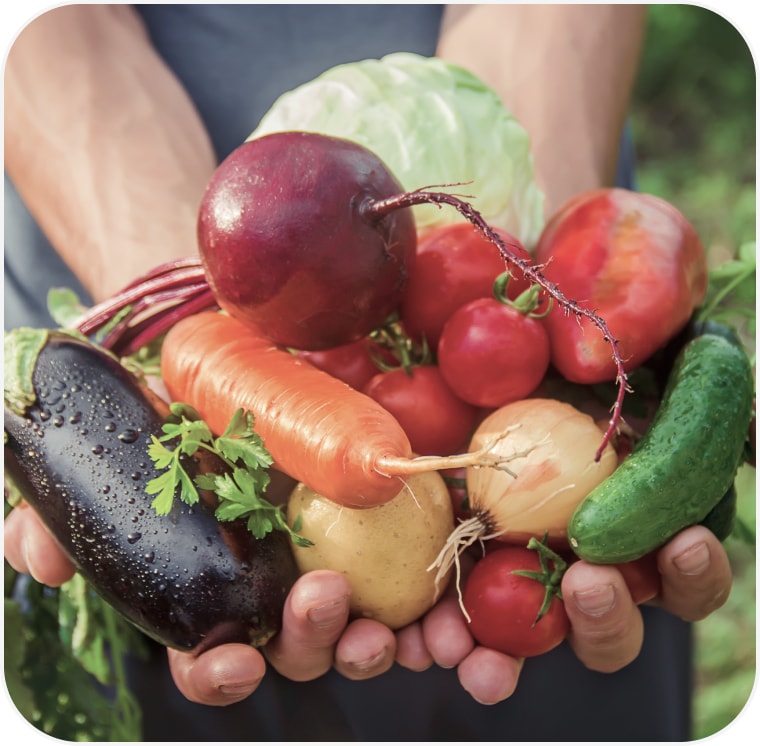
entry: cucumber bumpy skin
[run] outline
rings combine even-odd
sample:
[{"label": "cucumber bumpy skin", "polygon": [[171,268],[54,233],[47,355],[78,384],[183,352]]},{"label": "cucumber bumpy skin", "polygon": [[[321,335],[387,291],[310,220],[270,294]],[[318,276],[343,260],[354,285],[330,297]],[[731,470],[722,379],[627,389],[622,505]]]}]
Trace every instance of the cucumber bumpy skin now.
[{"label": "cucumber bumpy skin", "polygon": [[600,564],[624,562],[636,559],[661,546],[680,530],[702,521],[730,488],[743,458],[744,446],[752,416],[754,381],[749,359],[742,349],[721,336],[707,333],[694,339],[686,345],[675,362],[660,406],[649,428],[627,459],[577,507],[567,527],[571,548],[581,559]]}]

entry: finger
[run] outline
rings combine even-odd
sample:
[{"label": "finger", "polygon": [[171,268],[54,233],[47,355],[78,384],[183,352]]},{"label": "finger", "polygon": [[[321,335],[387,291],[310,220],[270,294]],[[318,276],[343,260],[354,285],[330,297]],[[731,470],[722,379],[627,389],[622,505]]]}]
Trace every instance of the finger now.
[{"label": "finger", "polygon": [[264,649],[265,657],[279,673],[294,681],[306,681],[319,677],[333,666],[334,648],[347,623],[351,591],[349,581],[341,573],[320,570],[308,573],[297,580],[288,596],[283,613],[283,623],[281,631]]},{"label": "finger", "polygon": [[697,621],[704,618],[724,604],[729,595],[732,583],[732,573],[729,560],[724,548],[715,535],[705,527],[695,526],[681,532],[658,552],[658,565],[662,578],[662,593],[660,605],[671,613],[688,621]]},{"label": "finger", "polygon": [[422,626],[425,643],[436,664],[444,668],[453,668],[461,662],[471,653],[475,646],[474,640],[470,634],[467,623],[456,596],[448,595],[441,600],[423,619]]},{"label": "finger", "polygon": [[335,656],[335,668],[343,675],[352,680],[365,680],[386,672],[393,664],[396,652],[396,637],[389,628],[377,621],[368,619],[356,619],[348,625],[336,647]]},{"label": "finger", "polygon": [[425,643],[421,623],[416,622],[396,632],[396,662],[403,667],[413,671],[423,671],[433,665],[434,661]]},{"label": "finger", "polygon": [[263,678],[266,670],[266,663],[260,652],[249,645],[238,643],[230,643],[206,650],[198,656],[172,649],[167,649],[170,672],[179,691],[189,700],[196,703],[213,706],[224,706],[241,701],[254,692]]},{"label": "finger", "polygon": [[640,611],[632,599],[621,573],[615,567],[594,565],[580,561],[571,565],[566,572],[562,582],[562,590],[565,608],[571,623],[571,630],[568,641],[579,659],[590,669],[602,672],[614,672],[626,666],[638,656],[643,642],[643,621]]},{"label": "finger", "polygon": [[21,504],[10,512],[4,522],[4,553],[9,564],[18,572],[32,576],[37,582],[52,587],[59,586],[73,577],[75,569],[59,545],[42,522],[35,511],[26,504]]},{"label": "finger", "polygon": [[477,702],[488,705],[500,702],[508,698],[514,693],[524,661],[484,647],[475,647],[462,661],[458,667],[458,677],[461,685]]}]

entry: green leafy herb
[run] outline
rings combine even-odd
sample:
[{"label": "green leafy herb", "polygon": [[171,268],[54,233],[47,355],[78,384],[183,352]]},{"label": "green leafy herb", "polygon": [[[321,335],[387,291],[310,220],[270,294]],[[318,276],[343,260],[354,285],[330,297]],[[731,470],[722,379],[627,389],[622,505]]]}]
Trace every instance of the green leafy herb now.
[{"label": "green leafy herb", "polygon": [[81,301],[77,294],[72,290],[68,288],[51,288],[48,293],[47,298],[47,307],[51,317],[61,328],[72,328],[80,316],[86,312],[87,308]]},{"label": "green leafy herb", "polygon": [[[281,506],[275,506],[264,497],[270,481],[268,470],[273,462],[259,435],[254,431],[254,415],[239,408],[222,434],[216,438],[194,408],[183,403],[172,403],[160,437],[153,436],[149,448],[149,456],[161,474],[148,482],[145,492],[156,496],[151,506],[160,514],[170,513],[177,491],[181,500],[191,506],[200,500],[199,490],[213,491],[219,501],[214,515],[221,521],[245,520],[249,531],[257,538],[262,538],[272,530],[286,531],[294,542],[301,546],[312,545],[310,541],[300,536],[288,526]],[[216,457],[221,466],[221,473],[207,472],[191,476],[186,469],[187,461],[202,449]]]},{"label": "green leafy herb", "polygon": [[756,301],[755,295],[756,285],[756,242],[748,242],[741,246],[737,256],[710,271],[706,299],[697,313],[700,321],[711,319],[729,324],[739,318],[745,319],[750,333],[754,334],[755,327]]},{"label": "green leafy herb", "polygon": [[58,589],[47,588],[26,576],[16,575],[10,590],[6,587],[5,608],[5,640],[6,682],[9,695],[21,714],[32,724],[44,733],[66,741],[140,741],[142,737],[142,717],[139,703],[129,689],[124,666],[128,657],[143,657],[146,652],[143,636],[107,604],[78,575]]}]

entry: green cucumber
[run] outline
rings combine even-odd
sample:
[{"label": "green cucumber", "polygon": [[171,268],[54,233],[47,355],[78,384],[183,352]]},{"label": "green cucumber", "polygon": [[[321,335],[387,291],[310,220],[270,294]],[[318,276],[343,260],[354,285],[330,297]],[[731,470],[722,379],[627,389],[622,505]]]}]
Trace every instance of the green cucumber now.
[{"label": "green cucumber", "polygon": [[709,512],[699,524],[709,528],[721,542],[725,541],[733,531],[737,515],[737,505],[738,495],[734,484],[733,484],[721,499]]},{"label": "green cucumber", "polygon": [[742,460],[753,409],[754,381],[751,365],[745,351],[724,337],[709,332],[691,340],[679,354],[670,373],[662,401],[648,430],[625,461],[577,507],[568,524],[568,539],[573,550],[581,559],[602,564],[631,561],[661,546],[680,530],[703,521],[730,488]]}]

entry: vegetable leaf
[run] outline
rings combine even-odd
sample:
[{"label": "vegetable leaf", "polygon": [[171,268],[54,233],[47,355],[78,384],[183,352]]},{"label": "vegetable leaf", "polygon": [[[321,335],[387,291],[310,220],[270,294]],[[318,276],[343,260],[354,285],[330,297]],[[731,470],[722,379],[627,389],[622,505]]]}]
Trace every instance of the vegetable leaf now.
[{"label": "vegetable leaf", "polygon": [[151,507],[160,515],[165,515],[170,512],[173,504],[176,490],[179,489],[181,500],[190,506],[198,503],[199,495],[196,486],[182,465],[180,459],[183,452],[181,448],[172,451],[161,443],[159,439],[153,436],[148,451],[150,456],[157,468],[165,470],[163,474],[150,480],[146,486],[146,493],[150,495],[156,494]]},{"label": "vegetable leaf", "polygon": [[[146,493],[156,495],[152,505],[159,514],[170,512],[177,491],[181,500],[192,506],[200,499],[199,490],[214,492],[218,500],[215,516],[220,521],[245,520],[249,531],[259,540],[272,530],[286,531],[297,545],[311,545],[309,541],[297,535],[288,525],[281,506],[275,506],[263,497],[270,482],[268,470],[273,461],[261,438],[254,430],[255,419],[252,413],[241,409],[236,411],[221,436],[216,437],[194,408],[186,404],[174,402],[170,406],[170,413],[162,427],[162,436],[152,438],[147,451],[153,463],[163,473],[148,482]],[[221,468],[219,472],[206,470],[191,476],[184,465],[201,450],[211,453]]]},{"label": "vegetable leaf", "polygon": [[264,446],[262,439],[254,430],[254,418],[252,413],[238,410],[225,431],[214,443],[225,459],[232,463],[240,460],[253,471],[267,468],[272,465],[273,459]]},{"label": "vegetable leaf", "polygon": [[87,309],[78,296],[74,291],[68,288],[51,288],[48,293],[47,298],[47,307],[51,317],[61,328],[73,328],[77,320]]},{"label": "vegetable leaf", "polygon": [[227,521],[246,518],[249,531],[257,538],[262,538],[272,530],[280,530],[288,532],[295,543],[300,546],[310,546],[312,542],[296,534],[287,524],[281,506],[274,506],[260,496],[270,481],[268,474],[252,472],[241,469],[235,469],[232,474],[225,474],[217,479],[217,493],[220,499],[220,503],[215,514],[220,521]]},{"label": "vegetable leaf", "polygon": [[710,271],[706,297],[698,313],[699,320],[711,319],[728,323],[737,318],[745,318],[750,333],[754,333],[755,328],[756,272],[756,245],[753,241],[741,245],[737,257],[720,265]]}]

